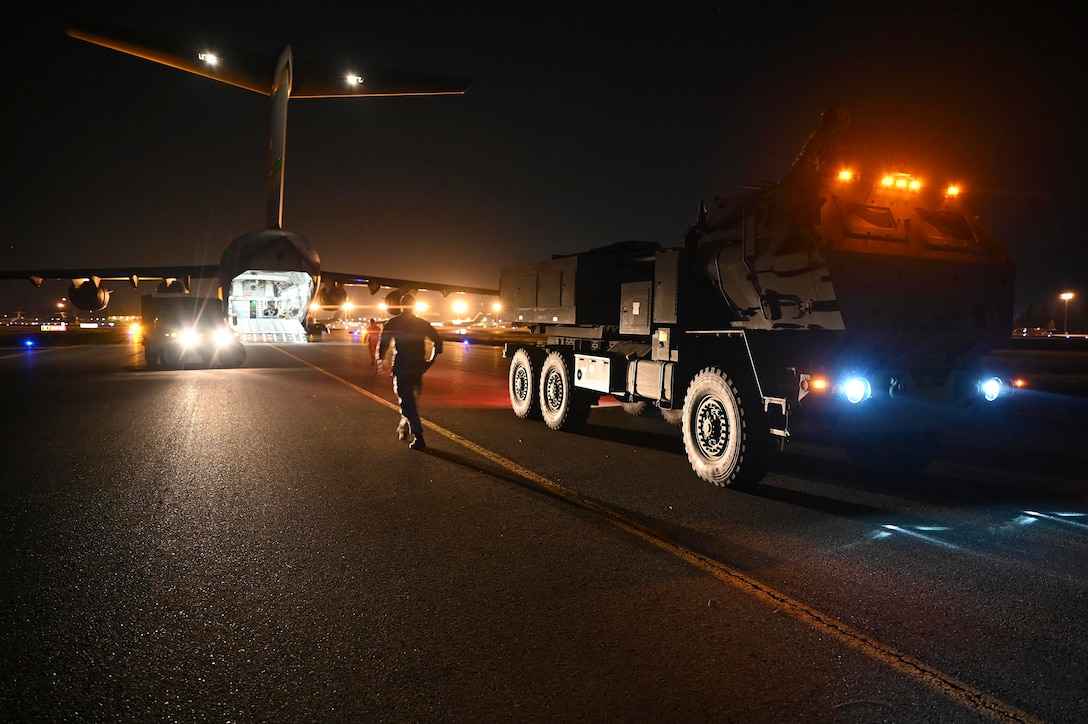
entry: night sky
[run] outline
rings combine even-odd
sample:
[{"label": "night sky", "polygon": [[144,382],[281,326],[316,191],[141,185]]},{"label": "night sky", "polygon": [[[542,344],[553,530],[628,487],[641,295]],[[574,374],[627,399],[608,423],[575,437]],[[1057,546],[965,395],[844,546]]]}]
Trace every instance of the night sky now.
[{"label": "night sky", "polygon": [[[1046,303],[1058,309],[1057,293],[1070,289],[1088,299],[1086,59],[1073,3],[1005,9],[991,3],[819,3],[800,11],[778,3],[720,4],[663,3],[646,9],[585,10],[594,4],[482,5],[387,3],[396,9],[375,9],[367,3],[266,2],[247,13],[223,3],[186,3],[167,11],[148,3],[95,3],[95,20],[269,53],[290,42],[298,65],[316,58],[473,78],[468,94],[458,97],[295,100],[289,109],[284,226],[313,241],[327,270],[497,287],[500,268],[632,238],[677,245],[704,200],[734,192],[747,183],[782,177],[830,101],[848,104],[856,130],[889,159],[907,163],[926,178],[960,180],[970,202],[1010,251],[1018,268],[1017,312]],[[267,98],[69,38],[61,30],[62,7],[25,3],[4,17],[0,158],[5,177],[0,268],[215,263],[231,238],[262,226],[269,103]],[[2,282],[0,310],[46,308],[52,298],[23,282]]]}]

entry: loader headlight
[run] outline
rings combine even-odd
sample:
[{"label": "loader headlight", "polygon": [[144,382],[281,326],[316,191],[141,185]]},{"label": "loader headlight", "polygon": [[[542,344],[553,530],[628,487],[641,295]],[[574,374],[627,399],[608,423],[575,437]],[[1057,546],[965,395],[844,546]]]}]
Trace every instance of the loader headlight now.
[{"label": "loader headlight", "polygon": [[228,328],[220,328],[213,334],[213,342],[217,348],[225,346],[233,341],[233,333]]},{"label": "loader headlight", "polygon": [[179,342],[186,348],[195,346],[199,340],[199,334],[195,329],[187,328],[182,330],[178,336]]}]

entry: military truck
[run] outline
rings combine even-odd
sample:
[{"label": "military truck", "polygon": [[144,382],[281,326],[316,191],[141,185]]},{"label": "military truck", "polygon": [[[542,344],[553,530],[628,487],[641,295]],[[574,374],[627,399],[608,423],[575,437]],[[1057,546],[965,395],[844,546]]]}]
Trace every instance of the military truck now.
[{"label": "military truck", "polygon": [[188,360],[195,360],[204,366],[237,367],[245,361],[245,349],[226,322],[221,301],[217,298],[204,298],[176,292],[159,292],[141,296],[142,329],[142,342],[147,367],[153,369],[172,369],[180,367]]},{"label": "military truck", "polygon": [[680,428],[690,466],[699,477],[718,486],[751,483],[765,477],[773,451],[789,441],[801,415],[808,416],[862,466],[893,472],[920,470],[938,454],[941,437],[966,406],[998,399],[1011,388],[979,366],[982,357],[1006,338],[1011,327],[1015,272],[1006,250],[965,203],[957,187],[932,185],[902,169],[885,169],[868,162],[850,141],[845,127],[826,118],[782,182],[760,184],[700,208],[696,223],[675,247],[631,240],[502,271],[500,286],[504,315],[546,337],[544,344],[508,344],[510,401],[517,417],[542,419],[553,430],[577,430],[603,395],[612,395],[633,415],[655,409]]}]

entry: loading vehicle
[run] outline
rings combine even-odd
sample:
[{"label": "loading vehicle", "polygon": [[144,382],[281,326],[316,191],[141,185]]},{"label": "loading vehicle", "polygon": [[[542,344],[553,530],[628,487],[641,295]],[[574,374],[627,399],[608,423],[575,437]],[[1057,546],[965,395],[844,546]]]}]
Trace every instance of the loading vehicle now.
[{"label": "loading vehicle", "polygon": [[218,298],[208,298],[173,292],[159,292],[141,296],[141,333],[146,365],[152,369],[174,369],[182,366],[186,361],[195,359],[204,366],[235,367],[242,365],[246,355],[244,347],[226,321],[222,303]]}]

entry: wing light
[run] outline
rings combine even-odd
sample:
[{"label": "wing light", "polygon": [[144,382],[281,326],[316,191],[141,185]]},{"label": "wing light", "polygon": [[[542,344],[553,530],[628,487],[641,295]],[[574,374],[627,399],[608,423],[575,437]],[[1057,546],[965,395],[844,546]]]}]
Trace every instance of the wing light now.
[{"label": "wing light", "polygon": [[203,62],[211,66],[216,66],[219,62],[219,58],[214,54],[206,52],[198,53],[198,59]]}]

